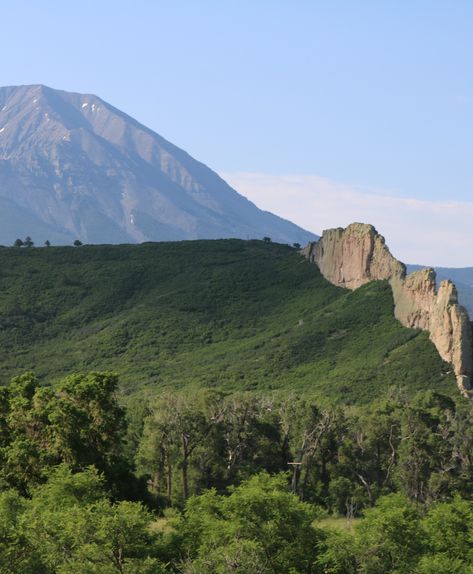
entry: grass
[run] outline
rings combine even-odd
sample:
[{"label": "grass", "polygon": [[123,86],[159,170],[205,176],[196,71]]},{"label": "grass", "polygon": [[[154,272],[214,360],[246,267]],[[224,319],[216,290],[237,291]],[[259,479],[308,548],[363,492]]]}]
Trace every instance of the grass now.
[{"label": "grass", "polygon": [[223,240],[139,244],[135,245],[0,249],[0,383],[6,384],[12,376],[31,369],[49,383],[73,371],[112,370],[120,375],[125,394],[191,386],[215,387],[230,390],[289,390],[353,404],[367,402],[383,393],[392,385],[403,386],[410,392],[429,388],[448,393],[455,392],[454,378],[424,333],[404,328],[394,319],[392,295],[388,283],[373,282],[352,293],[329,284],[315,267],[288,246],[257,241]]},{"label": "grass", "polygon": [[320,528],[326,528],[332,530],[340,530],[348,532],[353,532],[354,528],[361,520],[361,518],[347,518],[342,516],[338,517],[330,516],[325,518],[314,520],[314,526]]}]

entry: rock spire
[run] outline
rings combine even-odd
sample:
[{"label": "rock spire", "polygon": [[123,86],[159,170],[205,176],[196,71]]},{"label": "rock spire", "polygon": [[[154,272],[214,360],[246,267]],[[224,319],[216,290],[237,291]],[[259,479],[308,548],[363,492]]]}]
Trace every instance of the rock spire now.
[{"label": "rock spire", "polygon": [[466,396],[473,396],[472,386],[473,376],[473,351],[471,326],[467,311],[459,304],[455,285],[450,281],[442,281],[437,291],[435,270],[428,268],[406,275],[406,266],[393,257],[385,243],[384,237],[380,235],[372,225],[357,223],[353,223],[345,229],[341,228],[326,230],[318,241],[308,244],[303,250],[303,254],[311,261],[317,264],[324,277],[335,285],[353,290],[368,282],[375,280],[386,280],[390,282],[393,293],[395,316],[404,326],[428,331],[431,339],[443,360],[452,364],[460,391]]}]

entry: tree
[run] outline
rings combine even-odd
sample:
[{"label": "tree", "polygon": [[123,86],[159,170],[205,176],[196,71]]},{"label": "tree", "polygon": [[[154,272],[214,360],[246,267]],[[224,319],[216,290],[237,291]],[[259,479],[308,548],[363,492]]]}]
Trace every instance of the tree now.
[{"label": "tree", "polygon": [[326,529],[326,537],[321,543],[319,547],[319,554],[316,560],[316,564],[321,567],[321,572],[325,574],[359,574],[360,572],[357,567],[357,562],[355,538],[352,533],[338,528],[328,529]]},{"label": "tree", "polygon": [[136,456],[136,465],[138,473],[147,478],[150,490],[154,496],[158,497],[162,496],[166,498],[168,504],[172,504],[173,492],[173,484],[174,450],[173,440],[161,412],[153,409],[152,413],[146,418],[144,425],[143,435],[140,441]]},{"label": "tree", "polygon": [[48,416],[50,427],[49,433],[54,437],[52,447],[58,459],[69,464],[73,468],[77,470],[93,465],[100,471],[104,473],[110,484],[119,484],[124,480],[131,480],[128,467],[123,455],[123,442],[126,430],[125,413],[119,405],[117,395],[118,377],[111,373],[92,372],[87,374],[75,374],[67,377],[58,384],[56,394]]},{"label": "tree", "polygon": [[401,431],[402,437],[398,450],[398,458],[394,474],[394,480],[400,491],[406,494],[410,498],[417,501],[436,500],[441,496],[449,493],[451,487],[452,475],[458,464],[452,439],[454,434],[451,423],[454,419],[455,405],[451,399],[433,392],[420,393],[403,409],[401,421]]},{"label": "tree", "polygon": [[391,399],[373,404],[369,412],[362,412],[349,418],[339,450],[339,472],[354,483],[353,492],[358,484],[365,492],[365,504],[373,506],[377,498],[382,494],[387,494],[393,490],[393,478],[398,460],[398,452],[401,439],[400,421],[401,405]]},{"label": "tree", "polygon": [[0,493],[0,571],[4,574],[42,574],[48,572],[44,569],[39,557],[30,543],[28,539],[26,530],[23,519],[23,515],[29,503],[15,491],[8,490]]},{"label": "tree", "polygon": [[321,464],[318,472],[319,478],[326,488],[329,481],[326,470],[329,451],[336,448],[336,444],[332,445],[331,435],[336,430],[338,423],[338,414],[333,410],[319,410],[317,406],[302,399],[297,399],[293,396],[289,396],[280,406],[280,416],[284,442],[288,445],[291,459],[289,463],[292,471],[292,490],[294,494],[298,494],[303,501],[306,497],[308,489],[318,457]]},{"label": "tree", "polygon": [[473,560],[473,548],[472,544],[473,534],[473,503],[457,496],[450,502],[435,503],[429,510],[428,514],[422,521],[422,527],[427,536],[429,555],[429,559],[435,555],[441,555],[452,561],[460,561],[471,564]]},{"label": "tree", "polygon": [[35,491],[23,518],[27,540],[41,560],[48,568],[47,572],[85,574],[158,574],[165,571],[158,557],[157,536],[150,528],[153,517],[141,504],[126,501],[113,504],[108,498],[103,477],[93,468],[74,474],[65,465],[61,465],[52,474],[47,483]]},{"label": "tree", "polygon": [[49,240],[46,240],[44,243],[45,247],[50,247],[51,244]]},{"label": "tree", "polygon": [[48,448],[47,429],[48,424],[46,413],[51,399],[52,391],[48,388],[40,388],[38,381],[32,372],[13,378],[7,391],[5,410],[4,414],[5,426],[3,433],[6,439],[1,451],[2,461],[0,476],[10,486],[16,488],[23,494],[28,494],[32,488],[44,481],[47,470],[54,461],[54,456]]},{"label": "tree", "polygon": [[271,243],[271,238],[267,236],[264,236],[263,238],[263,242],[267,243]]},{"label": "tree", "polygon": [[[198,494],[207,488],[215,487],[221,489],[263,470],[278,472],[287,469],[286,460],[282,453],[277,410],[271,400],[262,400],[250,394],[238,393],[225,397],[220,392],[208,389],[189,393],[165,393],[151,405],[149,415],[145,418],[143,432],[136,455],[137,471],[144,477],[148,477],[148,483],[152,494],[170,504],[177,501],[182,502],[191,494]],[[175,486],[180,482],[180,488]]]},{"label": "tree", "polygon": [[24,241],[24,246],[30,248],[28,247],[32,247],[34,244],[34,243],[30,236],[27,236]]},{"label": "tree", "polygon": [[242,476],[246,478],[257,470],[263,470],[254,466],[258,458],[262,459],[263,451],[261,437],[264,425],[261,424],[260,401],[253,396],[241,394],[234,394],[225,399],[222,406],[220,434],[224,442],[223,456],[225,460],[225,472],[227,482],[231,484],[240,471],[246,473]]},{"label": "tree", "polygon": [[22,240],[18,238],[19,239],[16,239],[14,243],[14,247],[20,247],[24,246],[24,244],[23,240]]},{"label": "tree", "polygon": [[[192,498],[187,502],[183,516],[177,524],[182,539],[181,555],[190,557],[193,570],[189,564],[185,572],[240,572],[244,573],[257,572],[276,574],[313,572],[313,564],[317,554],[317,545],[324,535],[311,524],[318,513],[316,507],[302,502],[288,490],[287,476],[283,474],[273,477],[266,473],[260,473],[232,490],[230,496],[220,496],[212,489],[201,496]],[[238,570],[235,566],[235,560],[244,564],[247,569]],[[251,564],[256,568],[251,570]]]},{"label": "tree", "polygon": [[428,555],[422,556],[416,570],[416,574],[471,574],[472,570],[470,564],[460,559],[453,559],[443,554],[438,554],[436,555]]},{"label": "tree", "polygon": [[391,494],[378,500],[375,507],[366,510],[363,520],[356,526],[357,556],[361,572],[369,574],[394,574],[412,572],[423,550],[423,535],[420,525],[420,517],[418,508],[407,498],[400,494]]},{"label": "tree", "polygon": [[293,243],[293,248],[297,250],[300,250],[301,248],[301,244],[297,242]]},{"label": "tree", "polygon": [[76,239],[73,244],[74,246],[78,247],[83,245],[83,243],[78,239]]},{"label": "tree", "polygon": [[156,494],[163,491],[163,483],[166,483],[165,492],[170,503],[173,495],[173,479],[175,467],[179,468],[181,487],[181,500],[185,501],[190,495],[190,480],[189,473],[195,451],[205,443],[210,429],[210,424],[205,412],[206,392],[200,393],[172,393],[163,395],[155,402],[145,423],[142,442],[137,457],[138,469],[151,477],[151,483]]},{"label": "tree", "polygon": [[119,379],[111,373],[95,373],[72,375],[60,382],[55,389],[41,386],[31,372],[13,379],[8,389],[0,391],[0,478],[27,496],[37,486],[44,482],[52,468],[64,462],[75,470],[82,470],[90,465],[95,465],[117,491],[128,489],[133,482],[129,466],[123,455],[123,443],[126,426],[124,412],[119,405],[116,394]]},{"label": "tree", "polygon": [[181,571],[184,574],[272,574],[274,571],[258,544],[251,540],[245,540],[235,539],[227,544],[214,548],[196,558],[186,560]]}]

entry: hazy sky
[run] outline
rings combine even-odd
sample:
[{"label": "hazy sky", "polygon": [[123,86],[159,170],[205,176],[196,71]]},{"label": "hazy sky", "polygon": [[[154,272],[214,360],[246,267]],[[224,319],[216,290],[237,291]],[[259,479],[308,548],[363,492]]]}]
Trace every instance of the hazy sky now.
[{"label": "hazy sky", "polygon": [[315,231],[361,219],[374,223],[385,235],[394,253],[411,262],[473,266],[473,1],[369,0],[171,0],[83,0],[79,2],[44,0],[1,1],[0,85],[42,83],[61,89],[95,93],[122,109],[221,173],[258,204],[290,218]]}]

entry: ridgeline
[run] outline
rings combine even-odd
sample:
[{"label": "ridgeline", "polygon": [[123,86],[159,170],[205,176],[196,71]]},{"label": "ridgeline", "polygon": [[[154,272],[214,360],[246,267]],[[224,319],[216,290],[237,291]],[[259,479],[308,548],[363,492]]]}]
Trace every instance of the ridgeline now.
[{"label": "ridgeline", "polygon": [[351,293],[324,280],[317,267],[303,259],[296,250],[282,244],[236,240],[203,241],[37,248],[0,248],[0,382],[5,385],[14,375],[33,370],[43,382],[53,382],[75,371],[110,370],[118,374],[125,394],[148,388],[152,392],[165,388],[214,387],[231,391],[285,389],[349,403],[365,403],[385,393],[390,385],[403,387],[410,393],[426,388],[452,394],[457,390],[450,366],[442,361],[426,333],[402,327],[394,317],[391,287],[385,281],[372,282]]}]

